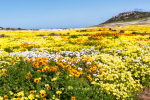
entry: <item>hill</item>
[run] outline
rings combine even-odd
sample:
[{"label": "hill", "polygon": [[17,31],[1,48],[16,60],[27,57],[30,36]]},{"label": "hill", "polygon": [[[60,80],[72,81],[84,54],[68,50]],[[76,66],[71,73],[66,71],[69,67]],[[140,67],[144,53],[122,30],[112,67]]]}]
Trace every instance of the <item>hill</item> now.
[{"label": "hill", "polygon": [[127,12],[121,13],[115,16],[114,16],[105,22],[98,25],[92,26],[93,27],[106,27],[109,26],[107,27],[112,26],[117,26],[132,25],[148,25],[146,24],[150,25],[150,12],[144,12],[135,11],[131,12]]}]

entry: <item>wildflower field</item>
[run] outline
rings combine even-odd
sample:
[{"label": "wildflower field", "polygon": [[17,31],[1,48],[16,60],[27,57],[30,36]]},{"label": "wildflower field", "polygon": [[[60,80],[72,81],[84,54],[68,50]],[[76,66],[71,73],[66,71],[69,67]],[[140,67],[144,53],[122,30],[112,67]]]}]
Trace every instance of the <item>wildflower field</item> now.
[{"label": "wildflower field", "polygon": [[[144,89],[150,86],[150,35],[141,35],[145,33],[150,33],[150,26],[125,26],[123,27],[107,27],[95,28],[75,29],[71,29],[56,31],[22,31],[0,32],[1,35],[0,42],[0,100],[135,100],[139,99],[138,96]],[[140,33],[142,34],[135,34]]]}]

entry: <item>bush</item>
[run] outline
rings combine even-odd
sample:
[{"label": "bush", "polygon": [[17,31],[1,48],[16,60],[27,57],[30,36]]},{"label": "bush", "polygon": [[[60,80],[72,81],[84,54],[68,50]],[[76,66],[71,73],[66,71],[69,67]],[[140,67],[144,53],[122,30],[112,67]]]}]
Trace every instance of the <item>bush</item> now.
[{"label": "bush", "polygon": [[124,30],[120,30],[120,33],[124,33]]},{"label": "bush", "polygon": [[66,36],[64,33],[62,36]]},{"label": "bush", "polygon": [[88,36],[90,34],[83,34],[83,36]]},{"label": "bush", "polygon": [[0,38],[3,37],[10,37],[5,35],[6,34],[2,34],[1,33]]},{"label": "bush", "polygon": [[117,30],[113,30],[111,31],[115,31]]},{"label": "bush", "polygon": [[5,34],[1,34],[0,37],[5,37]]},{"label": "bush", "polygon": [[68,31],[67,35],[69,36],[70,34]]},{"label": "bush", "polygon": [[78,38],[78,36],[76,35],[70,35],[72,36],[68,37],[68,39],[71,38]]},{"label": "bush", "polygon": [[80,30],[80,32],[86,32],[86,30]]},{"label": "bush", "polygon": [[137,34],[137,32],[132,32],[132,34]]},{"label": "bush", "polygon": [[41,36],[41,37],[46,35],[44,35],[40,34],[36,36]]},{"label": "bush", "polygon": [[57,34],[53,33],[51,33],[47,36],[55,36]]}]

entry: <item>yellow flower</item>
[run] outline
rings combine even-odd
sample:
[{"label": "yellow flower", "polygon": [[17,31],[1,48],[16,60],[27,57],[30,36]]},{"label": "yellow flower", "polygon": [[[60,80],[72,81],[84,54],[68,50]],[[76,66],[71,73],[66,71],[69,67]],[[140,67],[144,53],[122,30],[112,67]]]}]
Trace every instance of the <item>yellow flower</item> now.
[{"label": "yellow flower", "polygon": [[68,86],[68,89],[73,89],[73,87],[72,86]]},{"label": "yellow flower", "polygon": [[0,100],[3,100],[3,97],[0,96]]},{"label": "yellow flower", "polygon": [[32,100],[34,99],[34,95],[32,94],[31,94],[27,97]]},{"label": "yellow flower", "polygon": [[55,93],[60,95],[62,92],[60,91],[58,91]]},{"label": "yellow flower", "polygon": [[42,98],[45,97],[45,93],[40,93],[40,95]]},{"label": "yellow flower", "polygon": [[17,96],[17,94],[14,94],[14,96]]},{"label": "yellow flower", "polygon": [[40,78],[39,80],[39,78],[35,78],[34,81],[35,83],[39,83]]},{"label": "yellow flower", "polygon": [[9,97],[6,95],[4,95],[4,98],[7,99]]},{"label": "yellow flower", "polygon": [[57,76],[56,78],[51,79],[51,81],[53,81],[57,80]]},{"label": "yellow flower", "polygon": [[45,84],[45,87],[48,87],[49,85],[50,84]]},{"label": "yellow flower", "polygon": [[36,95],[37,99],[39,96],[40,95]]},{"label": "yellow flower", "polygon": [[45,90],[41,90],[40,93],[46,93],[46,91]]},{"label": "yellow flower", "polygon": [[60,72],[57,72],[56,74],[57,76],[60,75]]},{"label": "yellow flower", "polygon": [[75,100],[76,99],[73,95],[71,98],[71,100]]},{"label": "yellow flower", "polygon": [[28,100],[28,97],[24,97],[25,100]]},{"label": "yellow flower", "polygon": [[13,95],[13,92],[11,91],[8,92],[12,95]]},{"label": "yellow flower", "polygon": [[55,97],[52,97],[52,99],[55,99]]},{"label": "yellow flower", "polygon": [[64,88],[61,88],[61,90],[64,90]]},{"label": "yellow flower", "polygon": [[30,72],[26,74],[29,76],[32,74]]},{"label": "yellow flower", "polygon": [[34,94],[34,90],[32,90],[31,89],[30,94]]},{"label": "yellow flower", "polygon": [[96,82],[94,81],[92,82],[90,83],[92,84],[96,84]]},{"label": "yellow flower", "polygon": [[18,93],[17,94],[18,98],[20,96],[24,96],[24,92],[22,91]]},{"label": "yellow flower", "polygon": [[95,81],[99,80],[100,79],[96,78]]}]

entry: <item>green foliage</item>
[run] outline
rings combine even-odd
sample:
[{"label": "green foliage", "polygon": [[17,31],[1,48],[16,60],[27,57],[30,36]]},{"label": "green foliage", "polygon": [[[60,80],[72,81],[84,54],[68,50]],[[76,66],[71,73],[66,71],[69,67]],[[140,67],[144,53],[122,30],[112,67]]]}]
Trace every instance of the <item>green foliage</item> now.
[{"label": "green foliage", "polygon": [[92,40],[94,38],[91,36],[87,38],[90,40]]},{"label": "green foliage", "polygon": [[120,37],[116,35],[115,37],[114,35],[114,39],[118,38]]},{"label": "green foliage", "polygon": [[[7,90],[4,90],[2,86],[1,88],[0,86],[0,91],[1,95],[3,95],[7,94],[9,100],[10,99],[14,96],[10,96],[9,91],[11,91],[17,94],[18,92],[23,91],[24,91],[24,93],[29,93],[29,91],[34,90],[38,91],[35,93],[38,94],[40,93],[40,90],[42,90],[45,88],[45,84],[50,84],[48,85],[52,88],[51,89],[47,91],[45,98],[52,98],[53,95],[56,95],[57,99],[60,96],[56,94],[57,91],[61,91],[60,98],[62,100],[70,100],[73,95],[77,100],[82,100],[83,98],[86,100],[100,100],[101,98],[106,99],[113,100],[113,97],[104,92],[99,85],[91,85],[88,80],[87,78],[81,79],[83,77],[75,78],[77,77],[68,76],[69,74],[68,69],[64,69],[60,67],[60,68],[56,71],[61,73],[61,75],[57,76],[56,73],[57,72],[37,72],[35,67],[32,66],[32,63],[24,61],[25,60],[21,60],[17,62],[10,65],[7,65],[7,72],[3,75],[5,76],[1,76],[0,81],[1,86],[3,85]],[[47,64],[50,66],[57,66],[54,60],[54,59]],[[40,82],[39,83],[35,83],[34,80],[36,78],[41,78]],[[29,72],[30,73],[32,74],[29,77],[29,79],[26,79],[26,75],[27,77]],[[57,80],[53,81],[51,79],[55,78],[57,77]],[[73,88],[69,88],[70,85]],[[26,94],[25,94],[25,96],[29,96]],[[81,65],[83,63],[82,61]],[[24,58],[19,58],[22,59]],[[15,88],[17,87],[18,89]]]},{"label": "green foliage", "polygon": [[3,49],[7,52],[13,52],[13,49],[11,47],[7,47]]},{"label": "green foliage", "polygon": [[78,36],[76,35],[70,35],[72,36],[68,37],[68,39],[73,38],[78,38]]}]

